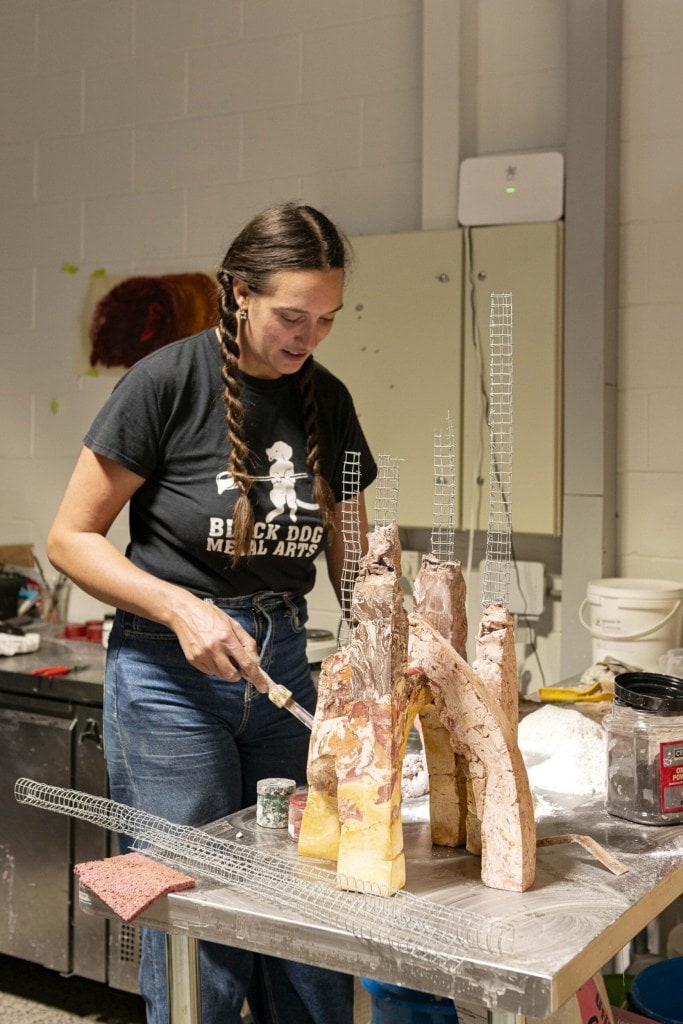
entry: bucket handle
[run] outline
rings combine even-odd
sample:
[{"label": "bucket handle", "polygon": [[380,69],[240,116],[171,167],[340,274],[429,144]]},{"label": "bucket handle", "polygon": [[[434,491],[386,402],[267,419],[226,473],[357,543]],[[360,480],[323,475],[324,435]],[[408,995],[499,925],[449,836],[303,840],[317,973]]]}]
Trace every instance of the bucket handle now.
[{"label": "bucket handle", "polygon": [[578,616],[581,623],[588,631],[593,638],[610,641],[634,640],[646,637],[655,632],[671,620],[678,610],[681,604],[681,600],[677,600],[675,604],[668,614],[662,619],[649,628],[629,634],[608,634],[596,631],[584,618],[582,613],[586,605],[590,603],[586,597],[580,605]]}]

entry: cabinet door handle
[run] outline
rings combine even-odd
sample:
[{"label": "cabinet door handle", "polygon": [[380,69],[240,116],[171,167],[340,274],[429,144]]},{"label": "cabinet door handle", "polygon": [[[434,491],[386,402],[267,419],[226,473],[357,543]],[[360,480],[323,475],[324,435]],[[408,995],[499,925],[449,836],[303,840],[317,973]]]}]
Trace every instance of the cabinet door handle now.
[{"label": "cabinet door handle", "polygon": [[91,719],[87,719],[79,738],[79,743],[83,743],[87,741],[95,743],[98,748],[102,749],[102,737],[100,725],[97,720]]}]

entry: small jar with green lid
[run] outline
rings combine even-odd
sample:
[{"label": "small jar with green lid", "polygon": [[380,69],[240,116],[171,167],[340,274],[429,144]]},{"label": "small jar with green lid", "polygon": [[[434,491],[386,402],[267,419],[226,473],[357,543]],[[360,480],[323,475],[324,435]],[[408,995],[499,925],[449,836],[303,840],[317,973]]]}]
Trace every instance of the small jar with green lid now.
[{"label": "small jar with green lid", "polygon": [[259,826],[267,828],[287,828],[288,824],[289,799],[296,787],[296,780],[285,778],[268,778],[257,781],[257,788],[256,821]]}]

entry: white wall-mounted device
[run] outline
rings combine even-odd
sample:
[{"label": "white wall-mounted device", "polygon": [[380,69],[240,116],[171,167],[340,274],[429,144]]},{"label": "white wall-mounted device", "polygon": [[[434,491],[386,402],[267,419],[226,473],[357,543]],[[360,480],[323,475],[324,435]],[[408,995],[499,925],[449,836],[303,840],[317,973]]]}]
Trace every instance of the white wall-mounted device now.
[{"label": "white wall-mounted device", "polygon": [[540,152],[534,153],[502,154],[469,158],[462,161],[460,167],[458,201],[458,218],[461,225],[467,226],[559,220],[563,214],[564,186],[564,158],[560,152]]}]

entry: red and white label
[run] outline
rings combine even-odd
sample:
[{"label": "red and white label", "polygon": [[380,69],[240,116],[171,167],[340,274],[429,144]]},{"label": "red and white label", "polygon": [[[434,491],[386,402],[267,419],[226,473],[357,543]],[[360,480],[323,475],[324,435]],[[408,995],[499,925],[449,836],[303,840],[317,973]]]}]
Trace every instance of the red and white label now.
[{"label": "red and white label", "polygon": [[672,741],[660,744],[660,805],[662,813],[669,813],[683,810],[683,739],[678,741]]},{"label": "red and white label", "polygon": [[596,981],[592,978],[577,991],[576,996],[582,1024],[612,1024],[613,1019],[609,1008],[599,990]]}]

